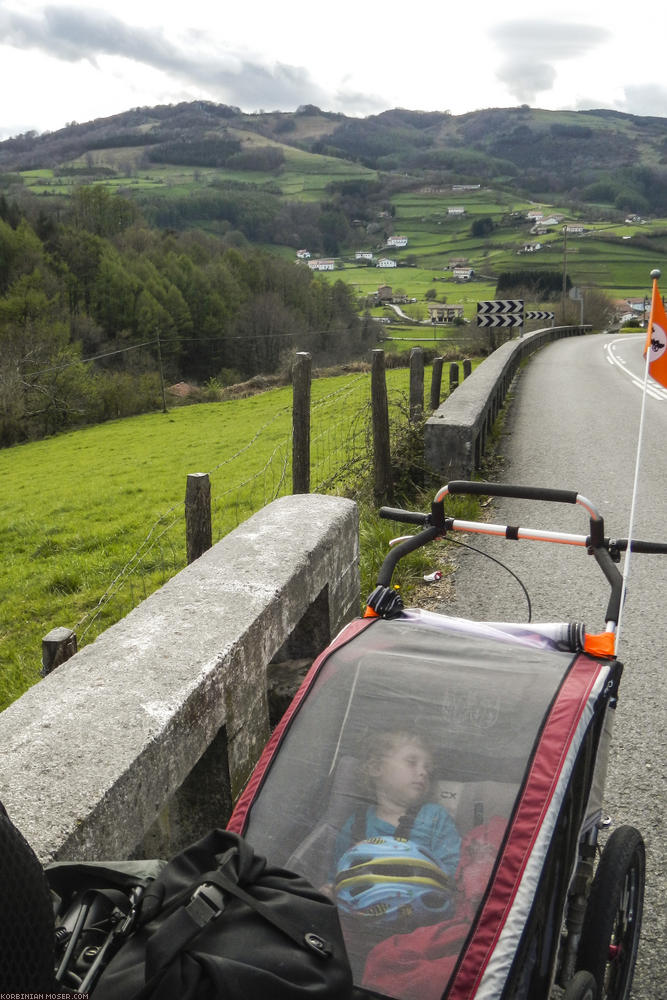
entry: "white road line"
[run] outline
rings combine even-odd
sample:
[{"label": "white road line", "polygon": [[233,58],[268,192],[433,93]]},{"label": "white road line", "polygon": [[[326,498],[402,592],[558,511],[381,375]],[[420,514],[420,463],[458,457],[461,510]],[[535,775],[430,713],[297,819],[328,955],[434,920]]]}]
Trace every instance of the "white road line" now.
[{"label": "white road line", "polygon": [[[605,345],[605,350],[607,354],[607,360],[622,371],[631,381],[636,386],[642,391],[644,387],[644,380],[636,375],[625,365],[623,361],[616,353],[617,345],[623,344],[627,348],[627,340],[619,340],[610,342]],[[667,400],[667,391],[661,386],[649,377],[650,380],[647,385],[647,394],[656,399]]]}]

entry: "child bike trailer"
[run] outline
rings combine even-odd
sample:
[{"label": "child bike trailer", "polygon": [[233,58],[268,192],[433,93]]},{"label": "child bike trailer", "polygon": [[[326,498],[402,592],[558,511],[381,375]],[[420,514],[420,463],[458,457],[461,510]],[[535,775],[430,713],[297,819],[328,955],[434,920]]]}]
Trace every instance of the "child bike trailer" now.
[{"label": "child bike trailer", "polygon": [[[349,624],[317,659],[265,750],[228,824],[274,863],[300,873],[337,901],[358,997],[386,997],[407,1000],[545,1000],[555,994],[568,1000],[629,998],[640,928],[644,878],[644,845],[638,830],[622,826],[610,836],[600,858],[598,834],[605,823],[602,805],[608,746],[623,667],[612,653],[620,579],[596,510],[585,500],[592,528],[577,544],[595,555],[612,587],[605,633],[591,638],[581,624],[476,623],[416,609],[404,609],[391,586],[391,573],[400,556],[453,530],[473,531],[475,522],[458,523],[444,514],[447,493],[474,492],[581,503],[584,499],[571,492],[455,482],[439,492],[430,514],[391,510],[386,516],[423,525],[419,533],[401,541],[384,563],[366,616]],[[555,533],[512,528],[512,536],[560,542]],[[404,768],[413,769],[405,799],[397,791]],[[386,802],[392,798],[406,809],[392,820]]]}]

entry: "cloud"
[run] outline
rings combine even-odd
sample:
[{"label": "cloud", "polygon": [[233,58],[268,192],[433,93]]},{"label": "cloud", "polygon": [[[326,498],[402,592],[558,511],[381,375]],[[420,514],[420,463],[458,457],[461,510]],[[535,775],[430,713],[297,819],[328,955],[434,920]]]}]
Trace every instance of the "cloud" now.
[{"label": "cloud", "polygon": [[341,87],[334,93],[333,106],[338,110],[355,115],[365,115],[374,114],[387,108],[387,100],[379,96]]},{"label": "cloud", "polygon": [[490,30],[490,37],[496,42],[504,57],[503,61],[496,73],[496,77],[507,86],[510,93],[522,103],[533,103],[537,94],[551,89],[556,82],[557,74],[555,64],[568,59],[580,58],[612,36],[606,28],[597,26],[538,19],[532,20],[514,20],[501,23]]},{"label": "cloud", "polygon": [[200,37],[197,49],[192,46],[196,36],[191,35],[187,47],[181,47],[171,42],[160,28],[150,29],[133,27],[104,12],[63,6],[47,6],[40,17],[30,17],[19,13],[0,10],[0,43],[19,49],[38,49],[55,58],[71,62],[87,60],[96,66],[99,56],[114,56],[129,59],[198,86],[215,98],[249,109],[296,107],[302,103],[328,104],[328,96],[313,82],[306,68],[278,63],[266,65],[243,54],[211,46],[211,39]]},{"label": "cloud", "polygon": [[635,115],[648,116],[667,117],[667,88],[658,84],[638,84],[624,86],[625,99],[618,103],[619,109]]},{"label": "cloud", "polygon": [[535,62],[518,66],[514,61],[503,64],[497,71],[496,76],[502,83],[506,84],[508,91],[521,103],[533,104],[536,95],[540,92],[550,90],[554,85],[557,74],[553,66],[543,62]]}]

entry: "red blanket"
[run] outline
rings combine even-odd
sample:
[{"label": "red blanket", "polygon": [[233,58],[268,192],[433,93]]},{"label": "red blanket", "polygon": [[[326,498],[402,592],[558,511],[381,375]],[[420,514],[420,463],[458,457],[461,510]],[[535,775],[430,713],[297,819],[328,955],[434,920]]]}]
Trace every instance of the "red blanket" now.
[{"label": "red blanket", "polygon": [[373,948],[367,959],[363,980],[364,987],[405,1000],[440,1000],[454,968],[478,906],[488,883],[506,829],[506,819],[494,816],[489,822],[470,831],[462,841],[460,859],[456,874],[458,897],[455,915],[447,921],[434,925],[421,927],[408,934],[390,937]]}]

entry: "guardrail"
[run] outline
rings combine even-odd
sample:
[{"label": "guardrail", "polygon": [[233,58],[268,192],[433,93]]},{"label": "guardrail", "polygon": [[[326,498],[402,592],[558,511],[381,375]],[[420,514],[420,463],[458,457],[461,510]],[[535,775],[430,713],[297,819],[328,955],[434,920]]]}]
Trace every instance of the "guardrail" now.
[{"label": "guardrail", "polygon": [[169,856],[212,826],[223,826],[270,733],[267,682],[270,663],[315,656],[359,609],[358,512],[352,500],[319,495],[281,497],[250,518],[170,580],[123,619],[61,665],[0,714],[0,800],[41,860]]},{"label": "guardrail", "polygon": [[593,327],[586,325],[545,328],[506,342],[484,361],[439,407],[425,424],[425,457],[427,465],[446,482],[459,479],[470,480],[480,466],[486,447],[488,436],[499,413],[515,374],[522,361],[547,343],[560,338],[590,333]]}]

